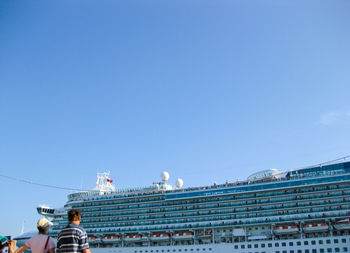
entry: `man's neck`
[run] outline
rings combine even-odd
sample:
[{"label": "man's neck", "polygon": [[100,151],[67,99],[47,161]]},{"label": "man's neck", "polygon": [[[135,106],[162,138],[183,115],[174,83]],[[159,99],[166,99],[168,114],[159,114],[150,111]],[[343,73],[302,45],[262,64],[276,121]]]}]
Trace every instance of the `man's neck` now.
[{"label": "man's neck", "polygon": [[72,221],[71,223],[78,225],[80,225],[80,221]]}]

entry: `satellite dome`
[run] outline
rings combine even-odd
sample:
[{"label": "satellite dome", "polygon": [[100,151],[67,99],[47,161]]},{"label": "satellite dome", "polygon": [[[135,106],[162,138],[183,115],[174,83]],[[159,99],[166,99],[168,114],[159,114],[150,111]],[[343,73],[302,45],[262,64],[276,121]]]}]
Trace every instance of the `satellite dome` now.
[{"label": "satellite dome", "polygon": [[163,182],[167,182],[170,176],[168,172],[165,171],[161,174],[161,178]]},{"label": "satellite dome", "polygon": [[179,177],[176,181],[176,187],[180,189],[181,187],[182,189],[183,184],[183,180],[180,178]]}]

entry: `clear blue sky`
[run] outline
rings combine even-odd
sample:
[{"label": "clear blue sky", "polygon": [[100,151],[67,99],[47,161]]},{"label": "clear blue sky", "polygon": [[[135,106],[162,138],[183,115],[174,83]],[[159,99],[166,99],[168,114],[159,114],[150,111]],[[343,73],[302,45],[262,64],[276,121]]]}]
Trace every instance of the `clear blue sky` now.
[{"label": "clear blue sky", "polygon": [[[0,173],[42,183],[75,188],[93,188],[97,171],[109,170],[117,188],[145,186],[159,180],[161,171],[168,170],[171,183],[178,177],[184,178],[184,186],[198,186],[244,179],[254,172],[269,168],[290,169],[322,162],[350,154],[350,1],[220,0],[148,0],[98,0],[23,1],[1,0],[0,5]],[[61,208],[65,203],[68,191],[40,187],[0,178],[2,202],[0,212],[0,234],[18,235],[25,219],[25,231],[34,231],[37,218],[36,208],[39,203]]]}]

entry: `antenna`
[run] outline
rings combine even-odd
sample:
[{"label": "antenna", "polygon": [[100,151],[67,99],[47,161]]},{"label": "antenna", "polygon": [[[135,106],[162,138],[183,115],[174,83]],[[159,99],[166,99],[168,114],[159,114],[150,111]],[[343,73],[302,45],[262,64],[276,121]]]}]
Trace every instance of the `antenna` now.
[{"label": "antenna", "polygon": [[25,222],[25,219],[22,223],[21,233],[19,234],[24,234],[24,228],[26,220]]}]

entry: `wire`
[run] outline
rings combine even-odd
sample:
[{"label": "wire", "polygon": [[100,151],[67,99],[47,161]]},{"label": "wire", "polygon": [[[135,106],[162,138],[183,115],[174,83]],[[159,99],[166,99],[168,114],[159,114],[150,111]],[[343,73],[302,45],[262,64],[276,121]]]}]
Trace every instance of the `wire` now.
[{"label": "wire", "polygon": [[[44,187],[53,188],[57,189],[74,191],[87,192],[93,192],[93,190],[85,190],[74,188],[64,187],[51,185],[47,184],[37,183],[29,180],[17,178],[1,174],[0,173],[0,177],[1,177],[16,181],[30,184]],[[343,157],[333,160],[318,164],[312,166],[304,167],[304,169],[306,168],[310,168],[318,166],[322,167],[324,165],[336,162],[341,160],[345,160],[348,158],[350,158],[350,155]]]},{"label": "wire", "polygon": [[317,167],[321,167],[328,164],[332,164],[337,162],[340,161],[344,160],[345,162],[349,157],[350,159],[350,155],[336,159],[321,163],[305,167],[299,168],[300,169],[305,169]]},{"label": "wire", "polygon": [[57,186],[46,184],[39,183],[24,179],[17,178],[1,174],[0,173],[0,177],[1,177],[16,181],[30,184],[45,187],[59,189],[63,190],[78,191],[91,192],[91,190],[85,190],[74,188],[65,187]]}]

